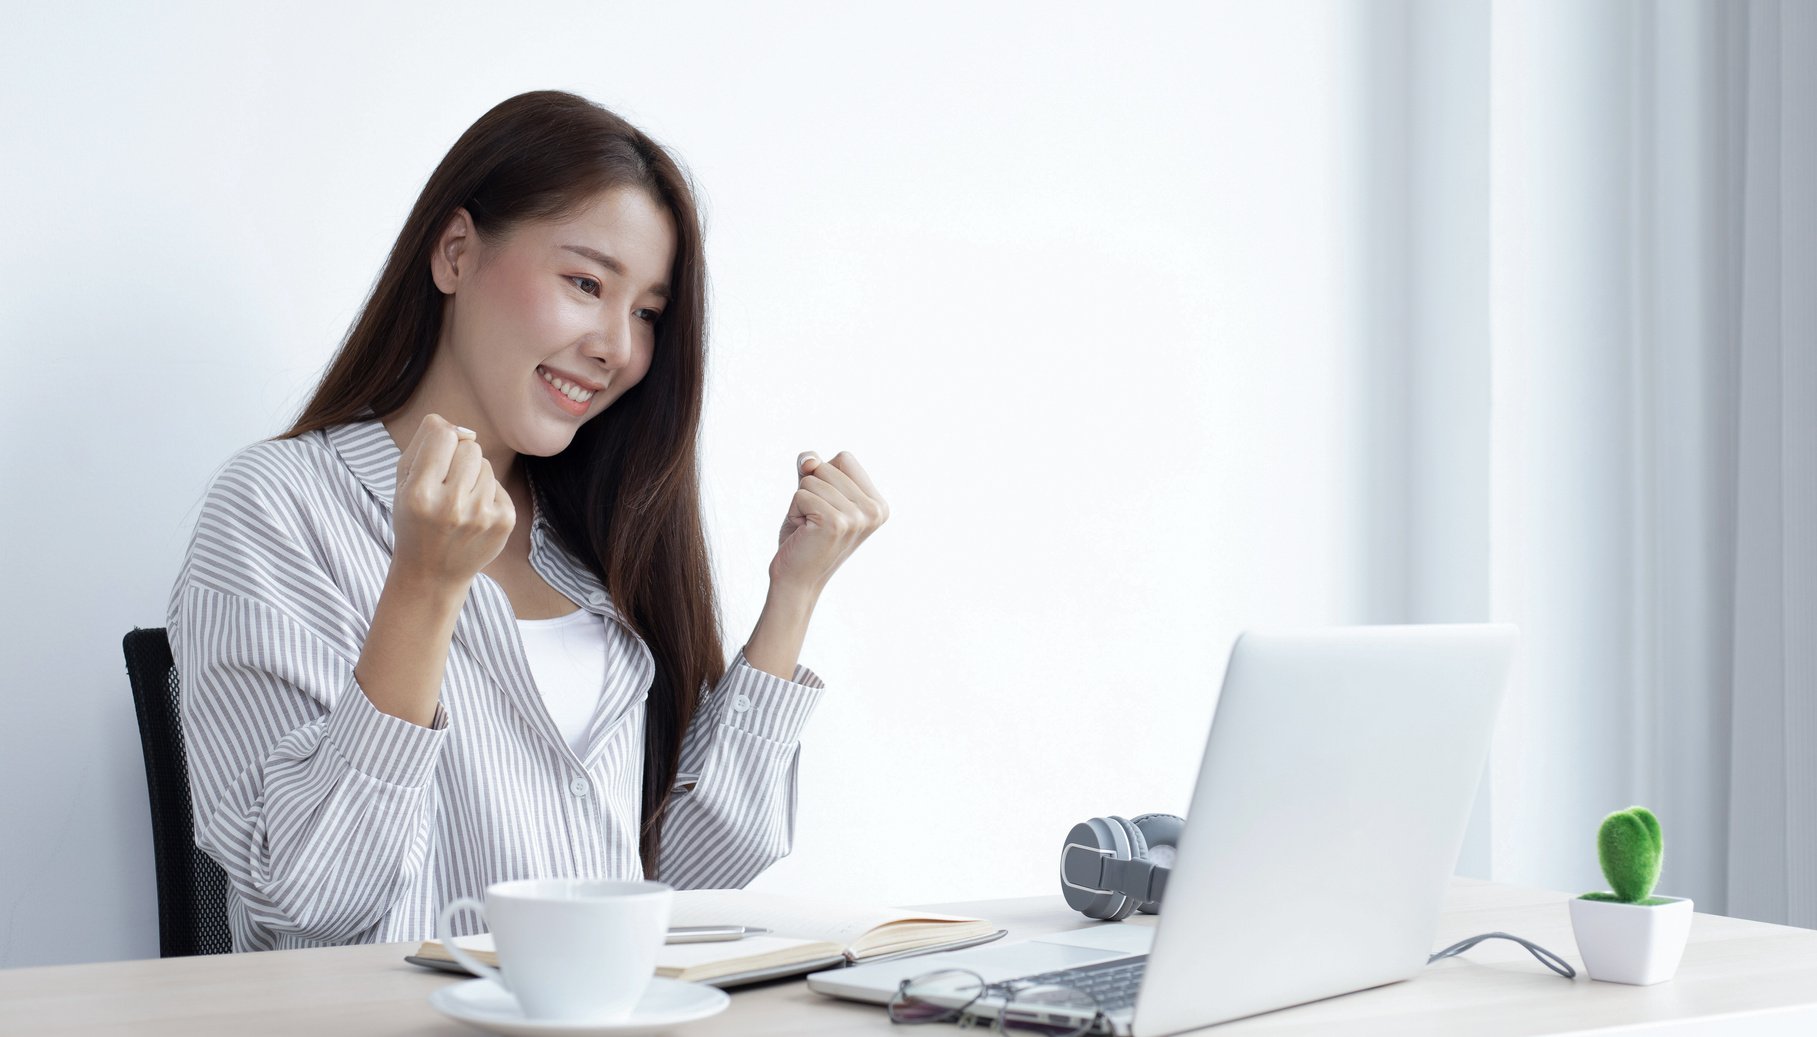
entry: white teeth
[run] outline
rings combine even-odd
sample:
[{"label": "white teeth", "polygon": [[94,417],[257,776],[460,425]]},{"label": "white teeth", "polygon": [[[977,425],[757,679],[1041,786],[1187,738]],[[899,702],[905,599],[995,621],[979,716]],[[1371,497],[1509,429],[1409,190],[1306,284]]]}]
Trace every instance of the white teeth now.
[{"label": "white teeth", "polygon": [[576,386],[564,379],[559,378],[539,369],[539,373],[543,379],[553,385],[566,396],[576,402],[586,402],[593,396],[595,392]]}]

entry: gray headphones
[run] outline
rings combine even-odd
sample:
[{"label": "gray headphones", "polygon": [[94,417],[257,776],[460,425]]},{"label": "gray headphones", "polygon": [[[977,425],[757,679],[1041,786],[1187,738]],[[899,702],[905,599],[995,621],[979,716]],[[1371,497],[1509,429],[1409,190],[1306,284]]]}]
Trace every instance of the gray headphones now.
[{"label": "gray headphones", "polygon": [[1094,919],[1122,920],[1135,911],[1157,915],[1185,819],[1171,814],[1143,814],[1131,820],[1118,816],[1096,817],[1072,827],[1062,848],[1060,878],[1068,905]]}]

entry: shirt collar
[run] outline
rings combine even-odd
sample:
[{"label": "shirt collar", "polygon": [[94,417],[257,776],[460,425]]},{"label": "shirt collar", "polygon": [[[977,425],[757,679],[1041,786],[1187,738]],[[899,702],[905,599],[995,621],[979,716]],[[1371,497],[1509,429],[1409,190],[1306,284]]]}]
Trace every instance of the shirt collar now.
[{"label": "shirt collar", "polygon": [[397,469],[402,453],[380,420],[375,417],[329,427],[323,430],[328,442],[368,491],[389,509],[394,505]]}]

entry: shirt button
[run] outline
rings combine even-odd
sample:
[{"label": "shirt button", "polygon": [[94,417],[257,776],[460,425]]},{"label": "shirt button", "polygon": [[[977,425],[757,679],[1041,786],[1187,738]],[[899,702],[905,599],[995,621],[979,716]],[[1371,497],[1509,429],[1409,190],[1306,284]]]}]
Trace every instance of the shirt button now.
[{"label": "shirt button", "polygon": [[735,712],[743,713],[749,711],[752,707],[752,703],[748,696],[741,694],[737,694],[733,701],[732,706]]},{"label": "shirt button", "polygon": [[570,784],[570,790],[573,795],[577,797],[584,797],[589,792],[589,783],[585,777],[575,777]]},{"label": "shirt button", "polygon": [[602,606],[606,604],[607,596],[604,592],[598,591],[589,592],[588,599],[589,603],[598,606]]}]

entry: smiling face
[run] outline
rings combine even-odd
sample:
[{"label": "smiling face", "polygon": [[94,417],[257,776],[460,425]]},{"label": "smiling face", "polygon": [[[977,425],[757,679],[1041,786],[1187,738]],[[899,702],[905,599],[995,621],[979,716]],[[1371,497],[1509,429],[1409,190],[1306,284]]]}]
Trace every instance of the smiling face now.
[{"label": "smiling face", "polygon": [[510,452],[550,457],[568,447],[577,429],[637,384],[650,369],[676,247],[675,223],[667,209],[639,187],[609,189],[567,220],[525,222],[502,240],[480,241],[464,208],[451,219],[433,255],[432,272],[445,297],[442,338],[414,410],[435,411],[477,429],[484,454],[497,465]]}]

